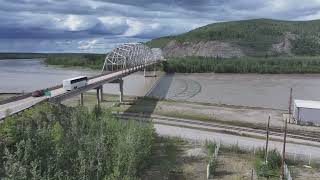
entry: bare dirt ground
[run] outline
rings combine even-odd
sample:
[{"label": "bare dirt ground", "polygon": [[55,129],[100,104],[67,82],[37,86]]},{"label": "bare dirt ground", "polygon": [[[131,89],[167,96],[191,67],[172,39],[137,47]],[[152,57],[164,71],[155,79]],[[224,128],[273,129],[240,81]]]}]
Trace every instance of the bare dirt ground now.
[{"label": "bare dirt ground", "polygon": [[19,93],[11,93],[13,94],[7,93],[0,93],[0,101],[3,100],[4,100],[11,97],[19,95]]},{"label": "bare dirt ground", "polygon": [[[243,154],[227,153],[221,152],[218,157],[218,167],[217,167],[215,175],[213,179],[226,180],[250,180],[252,171],[254,168],[252,164],[253,160],[253,158],[248,154]],[[254,171],[253,175],[253,179],[257,179]]]},{"label": "bare dirt ground", "polygon": [[[224,122],[230,124],[262,128],[265,129],[268,117],[269,115],[271,118],[270,124],[271,128],[281,130],[283,126],[284,122],[282,116],[287,111],[278,110],[274,109],[260,108],[244,107],[238,106],[220,105],[193,103],[165,101],[159,101],[155,109],[155,113],[171,115],[175,115],[182,114],[183,116],[198,117],[208,120],[215,121]],[[288,124],[288,130],[295,131],[301,131],[320,132],[320,127],[304,126],[293,124]]]},{"label": "bare dirt ground", "polygon": [[[146,114],[155,114],[174,117],[199,120],[217,122],[246,127],[265,129],[268,118],[269,115],[271,118],[270,124],[271,130],[275,130],[282,133],[284,123],[283,118],[283,114],[287,112],[285,111],[274,109],[249,107],[218,104],[200,103],[180,101],[160,100],[148,98],[124,97],[125,103],[119,106],[118,100],[118,96],[112,95],[105,95],[105,100],[100,104],[104,107],[112,107],[113,110],[127,112],[132,112]],[[320,127],[308,126],[304,126],[293,124],[288,124],[288,132],[317,137],[320,137]],[[94,93],[87,93],[85,96],[85,106],[91,107],[95,105],[96,101]],[[76,97],[65,102],[65,104],[72,105],[78,105],[80,100]]]},{"label": "bare dirt ground", "polygon": [[300,166],[289,166],[290,171],[293,179],[298,180],[319,180],[320,178],[320,169],[316,167],[314,168],[310,168],[299,165]]}]

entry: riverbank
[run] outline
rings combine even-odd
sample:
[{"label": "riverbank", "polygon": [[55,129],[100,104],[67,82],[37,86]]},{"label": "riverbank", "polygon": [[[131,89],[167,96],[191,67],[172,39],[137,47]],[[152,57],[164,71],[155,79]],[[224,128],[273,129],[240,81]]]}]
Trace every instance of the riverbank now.
[{"label": "riverbank", "polygon": [[[136,113],[149,116],[156,115],[177,118],[198,120],[206,122],[214,122],[228,125],[232,125],[264,130],[269,116],[271,117],[270,125],[271,129],[277,132],[282,132],[283,122],[283,115],[287,111],[277,109],[256,107],[240,106],[221,104],[203,103],[186,101],[159,99],[146,97],[124,96],[124,104],[119,104],[119,95],[104,94],[104,101],[101,102],[101,106],[105,108],[109,108],[113,111],[117,112]],[[301,134],[310,134],[316,137],[320,134],[320,128],[311,126],[301,126],[294,124],[289,124],[287,132]],[[93,109],[96,104],[96,94],[92,92],[84,93],[84,102],[86,107]],[[64,105],[75,107],[79,105],[79,97],[74,97],[63,102]],[[0,95],[0,99],[4,97],[4,95]]]},{"label": "riverbank", "polygon": [[[176,101],[143,97],[124,96],[125,104],[118,104],[118,95],[105,95],[105,100],[101,104],[102,107],[109,108],[113,111],[117,112],[136,113],[149,116],[156,115],[177,118],[198,120],[206,122],[212,122],[224,124],[251,128],[265,130],[269,114],[271,116],[270,129],[276,132],[282,132],[283,126],[283,114],[287,111],[268,108],[253,107],[226,105],[219,104],[201,103],[182,101]],[[311,126],[302,126],[294,124],[288,124],[288,133],[306,135],[318,138],[320,134],[320,128]],[[85,105],[91,109],[96,105],[96,97],[94,93],[86,93],[84,96]],[[80,100],[76,97],[63,102],[63,103],[69,106],[78,106]]]}]

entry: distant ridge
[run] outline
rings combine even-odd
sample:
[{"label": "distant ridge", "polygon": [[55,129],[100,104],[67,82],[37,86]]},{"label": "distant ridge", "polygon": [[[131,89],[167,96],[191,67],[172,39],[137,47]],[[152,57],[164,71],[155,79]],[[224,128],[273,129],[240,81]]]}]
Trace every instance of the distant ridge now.
[{"label": "distant ridge", "polygon": [[207,25],[179,35],[163,37],[152,40],[146,43],[151,47],[158,47],[162,49],[166,57],[200,56],[213,57],[221,57],[226,58],[248,56],[293,56],[297,55],[310,56],[320,55],[320,20],[304,21],[290,21],[266,19],[253,19],[251,20],[246,20],[215,23]]}]

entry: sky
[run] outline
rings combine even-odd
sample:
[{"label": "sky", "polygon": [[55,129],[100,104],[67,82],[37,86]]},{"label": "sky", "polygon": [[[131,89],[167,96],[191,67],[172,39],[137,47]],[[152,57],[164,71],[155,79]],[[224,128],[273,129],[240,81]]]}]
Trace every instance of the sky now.
[{"label": "sky", "polygon": [[123,43],[132,42],[145,42],[151,39],[164,36],[179,34],[207,24],[218,22],[262,18],[267,18],[287,20],[309,20],[320,19],[320,0],[202,0],[0,0],[0,52],[76,52],[99,53],[106,53]]}]

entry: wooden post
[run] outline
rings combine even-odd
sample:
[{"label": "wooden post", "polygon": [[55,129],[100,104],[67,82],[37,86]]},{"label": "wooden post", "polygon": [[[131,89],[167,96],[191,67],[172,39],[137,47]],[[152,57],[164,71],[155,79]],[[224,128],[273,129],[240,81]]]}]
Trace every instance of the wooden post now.
[{"label": "wooden post", "polygon": [[285,121],[284,137],[283,146],[282,159],[281,172],[281,176],[282,180],[285,180],[285,176],[284,172],[285,166],[285,153],[286,143],[287,127],[287,118]]},{"label": "wooden post", "polygon": [[84,104],[84,100],[83,93],[81,93],[80,96],[80,105],[83,106]]},{"label": "wooden post", "polygon": [[254,172],[253,174],[253,168],[251,171],[251,180],[253,180],[253,176]]},{"label": "wooden post", "polygon": [[269,132],[270,120],[270,116],[269,114],[267,125],[266,131],[267,131],[266,141],[265,154],[265,162],[267,165],[268,159],[268,150],[269,136]]}]

